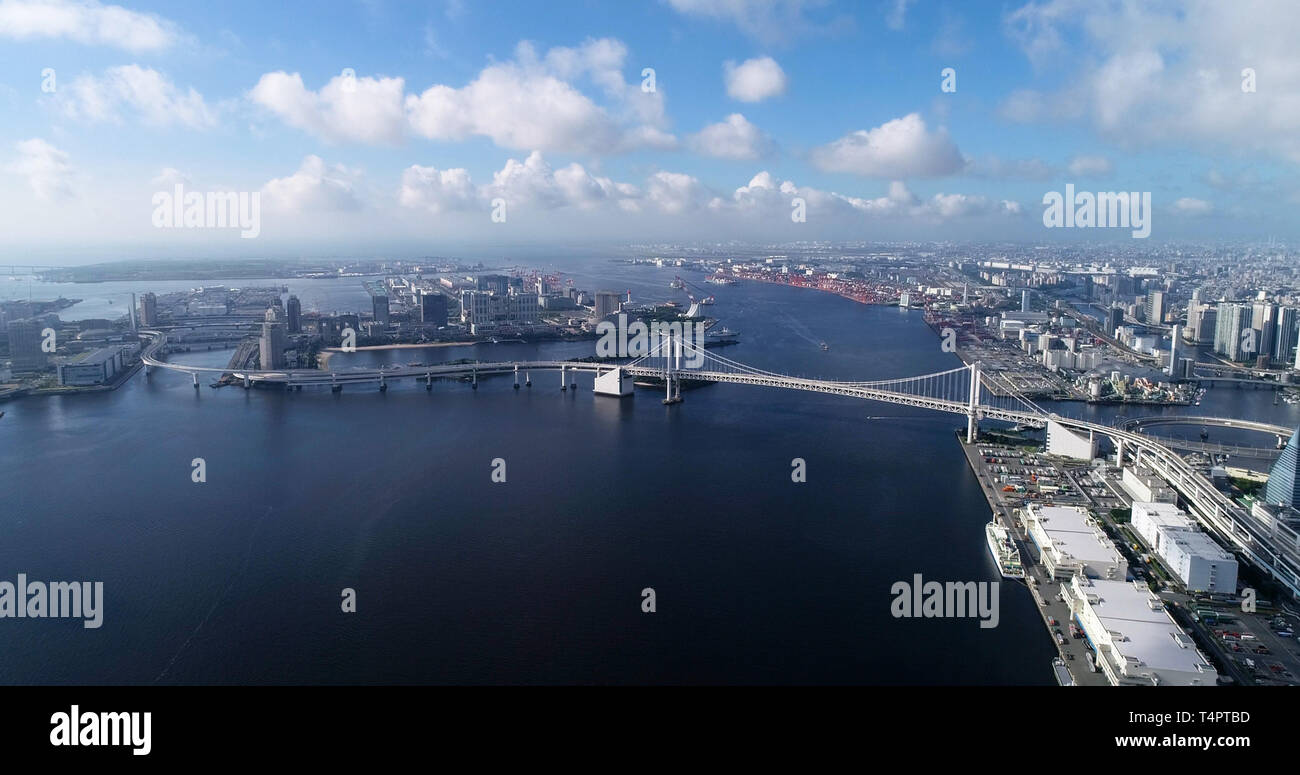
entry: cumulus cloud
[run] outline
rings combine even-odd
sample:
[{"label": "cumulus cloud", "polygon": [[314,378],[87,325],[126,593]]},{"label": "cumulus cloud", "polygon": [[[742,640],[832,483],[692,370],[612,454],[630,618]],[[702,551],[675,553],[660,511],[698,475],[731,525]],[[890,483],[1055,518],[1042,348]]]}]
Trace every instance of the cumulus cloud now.
[{"label": "cumulus cloud", "polygon": [[180,36],[174,24],[155,15],[133,11],[116,5],[102,5],[94,0],[0,0],[0,36],[18,40],[61,38],[84,44],[113,46],[137,53],[164,50],[173,45]]},{"label": "cumulus cloud", "polygon": [[695,151],[704,155],[720,158],[739,160],[753,160],[766,155],[771,151],[772,145],[770,138],[749,121],[742,114],[736,113],[728,116],[724,121],[709,125],[688,139],[688,145]]},{"label": "cumulus cloud", "polygon": [[787,76],[780,66],[773,58],[765,57],[749,59],[738,65],[731,61],[724,62],[724,81],[727,93],[733,99],[745,102],[758,102],[784,93],[787,87]]},{"label": "cumulus cloud", "polygon": [[[639,84],[625,82],[622,73],[628,50],[620,41],[600,38],[573,48],[556,46],[541,56],[528,42],[518,45],[514,60],[489,65],[464,87],[435,84],[418,94],[406,94],[403,78],[336,76],[318,92],[306,88],[300,74],[266,73],[248,96],[292,127],[303,129],[330,141],[393,145],[412,135],[432,140],[458,141],[485,136],[503,148],[578,153],[610,153],[641,147],[672,148],[677,140],[668,132],[662,93],[641,91]],[[576,81],[588,81],[604,96],[604,106],[575,86]]]},{"label": "cumulus cloud", "polygon": [[870,130],[858,130],[827,145],[814,149],[811,156],[813,164],[823,171],[847,172],[870,177],[895,178],[946,176],[962,170],[966,163],[960,152],[944,130],[929,131],[921,117],[913,113]]},{"label": "cumulus cloud", "polygon": [[358,174],[341,165],[328,166],[319,156],[311,155],[305,157],[298,170],[290,176],[270,180],[262,188],[263,197],[269,208],[292,212],[327,212],[355,210],[360,208],[360,203],[355,193],[353,181]]},{"label": "cumulus cloud", "polygon": [[[1015,120],[1036,121],[1084,118],[1103,136],[1124,146],[1193,145],[1219,150],[1262,151],[1300,161],[1300,84],[1300,64],[1294,54],[1294,42],[1300,35],[1300,6],[1258,0],[1224,3],[1201,0],[1185,3],[1133,3],[1120,0],[1034,0],[1006,14],[1004,28],[1033,62],[1072,62],[1059,88],[1013,93],[1002,103],[1002,115]],[[1243,90],[1246,67],[1256,72],[1255,91]]]},{"label": "cumulus cloud", "polygon": [[341,74],[334,77],[318,92],[307,89],[300,74],[278,71],[264,74],[248,95],[253,102],[265,108],[288,125],[307,131],[329,142],[353,142],[371,144],[396,144],[402,141],[405,130],[405,114],[403,108],[403,78],[357,77],[351,74]]},{"label": "cumulus cloud", "polygon": [[55,201],[73,196],[72,181],[74,170],[66,153],[39,137],[16,143],[17,157],[4,168],[10,173],[25,177],[35,196],[42,201]]},{"label": "cumulus cloud", "polygon": [[141,122],[154,126],[177,125],[197,129],[208,128],[216,123],[216,112],[208,106],[201,94],[191,87],[186,91],[179,90],[163,73],[133,64],[108,68],[102,76],[86,75],[80,76],[58,94],[56,101],[67,116],[75,119],[96,122],[120,123],[128,112],[138,117]]}]

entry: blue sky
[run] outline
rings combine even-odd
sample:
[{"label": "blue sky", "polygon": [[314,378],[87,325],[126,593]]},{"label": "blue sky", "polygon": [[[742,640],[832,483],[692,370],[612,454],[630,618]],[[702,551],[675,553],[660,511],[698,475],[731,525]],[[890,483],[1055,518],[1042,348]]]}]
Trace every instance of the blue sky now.
[{"label": "blue sky", "polygon": [[[1294,164],[1300,156],[1300,58],[1291,52],[1300,34],[1300,10],[1284,2],[1061,0],[999,3],[916,0],[647,0],[643,2],[389,2],[162,4],[0,0],[0,211],[8,215],[0,245],[7,257],[414,252],[592,241],[754,239],[1010,239],[1035,242],[1116,236],[1043,229],[1043,193],[1063,189],[1151,191],[1155,240],[1293,236]],[[245,240],[229,229],[155,229],[153,195],[180,184],[190,191],[257,191],[262,205],[259,237]],[[808,205],[805,223],[789,218],[796,196]],[[956,72],[956,92],[941,91],[942,69]],[[488,218],[495,199],[507,203],[505,223]],[[654,91],[643,89],[642,69],[654,68]]]}]

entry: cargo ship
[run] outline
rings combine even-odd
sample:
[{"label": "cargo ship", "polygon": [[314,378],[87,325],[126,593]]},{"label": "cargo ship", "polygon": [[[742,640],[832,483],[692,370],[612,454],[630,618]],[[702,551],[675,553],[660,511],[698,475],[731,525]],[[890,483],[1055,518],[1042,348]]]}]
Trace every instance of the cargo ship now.
[{"label": "cargo ship", "polygon": [[1002,575],[1011,578],[1024,578],[1024,572],[1019,551],[1008,530],[993,519],[986,526],[986,537],[990,552]]}]

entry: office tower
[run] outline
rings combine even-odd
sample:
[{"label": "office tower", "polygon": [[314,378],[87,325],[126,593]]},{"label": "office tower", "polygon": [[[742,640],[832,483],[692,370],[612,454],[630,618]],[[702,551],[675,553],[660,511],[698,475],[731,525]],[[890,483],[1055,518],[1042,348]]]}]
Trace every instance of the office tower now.
[{"label": "office tower", "polygon": [[446,325],[448,316],[447,298],[438,292],[420,294],[420,319],[423,324]]},{"label": "office tower", "polygon": [[595,293],[595,315],[598,320],[602,319],[617,312],[620,307],[620,301],[621,295],[617,293],[605,291]]},{"label": "office tower", "polygon": [[301,333],[301,306],[300,301],[295,295],[291,295],[288,299],[286,307],[287,331],[292,334]]},{"label": "office tower", "polygon": [[375,292],[372,296],[372,308],[374,320],[384,327],[389,326],[389,300],[387,295],[383,295]]},{"label": "office tower", "polygon": [[157,325],[157,299],[155,294],[151,292],[147,292],[142,295],[140,303],[140,325],[148,327]]},{"label": "office tower", "polygon": [[1124,312],[1121,307],[1113,306],[1107,309],[1106,322],[1107,329],[1105,333],[1109,338],[1115,336],[1116,329],[1123,325]]},{"label": "office tower", "polygon": [[1172,330],[1169,363],[1167,373],[1171,376],[1176,376],[1176,372],[1178,361],[1178,349],[1181,335],[1180,326],[1174,325]]},{"label": "office tower", "polygon": [[1253,355],[1257,357],[1262,356],[1271,361],[1276,340],[1276,318],[1278,308],[1276,304],[1264,302],[1258,302],[1253,305],[1251,325],[1257,331],[1257,352]]},{"label": "office tower", "polygon": [[284,357],[284,351],[287,345],[287,338],[280,311],[274,307],[269,307],[262,328],[262,332],[259,342],[259,359],[262,370],[274,370],[283,368],[285,362]]},{"label": "office tower", "polygon": [[1297,343],[1300,342],[1300,309],[1293,307],[1280,307],[1277,312],[1275,328],[1276,335],[1272,352],[1272,359],[1274,363],[1289,368],[1296,360]]},{"label": "office tower", "polygon": [[1300,504],[1300,467],[1297,459],[1300,455],[1300,428],[1296,428],[1281,455],[1271,469],[1264,493],[1265,501],[1271,504],[1294,507]]},{"label": "office tower", "polygon": [[29,318],[11,321],[7,325],[11,364],[14,371],[39,371],[48,367],[48,354],[42,350],[42,331],[46,327],[40,319]]},{"label": "office tower", "polygon": [[129,314],[130,330],[135,333],[138,330],[137,319],[137,303],[136,294],[132,292],[131,304]]},{"label": "office tower", "polygon": [[1164,293],[1160,291],[1149,291],[1146,298],[1145,315],[1145,321],[1150,324],[1159,325],[1163,323],[1165,310],[1164,305]]},{"label": "office tower", "polygon": [[1031,304],[1032,292],[1027,289],[1023,289],[1021,295],[1021,312],[1031,312]]}]

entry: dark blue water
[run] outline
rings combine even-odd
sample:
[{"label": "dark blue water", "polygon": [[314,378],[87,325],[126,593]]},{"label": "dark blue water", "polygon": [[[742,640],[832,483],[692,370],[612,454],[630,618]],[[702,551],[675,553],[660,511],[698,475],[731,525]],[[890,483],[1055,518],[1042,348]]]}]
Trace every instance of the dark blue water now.
[{"label": "dark blue water", "polygon": [[[460,383],[395,383],[387,393],[352,386],[344,393],[192,388],[186,376],[159,373],[107,394],[11,401],[0,424],[0,576],[105,582],[104,627],[91,631],[70,620],[0,620],[0,683],[354,683],[363,682],[1047,684],[1054,650],[1024,587],[1003,583],[999,627],[981,630],[975,620],[892,618],[890,586],[899,580],[997,581],[982,535],[989,510],[952,434],[962,418],[823,395],[726,384],[690,390],[683,404],[665,408],[651,389],[622,400],[592,395],[587,375],[566,394],[550,372],[533,375],[534,387],[514,391],[509,378],[483,379],[477,392]],[[714,312],[744,343],[717,352],[760,368],[828,377],[871,379],[932,372],[958,365],[916,313],[861,305],[818,292],[750,283],[718,290]],[[348,363],[575,356],[592,352],[591,342],[357,353]],[[615,287],[667,299],[673,271],[622,267]],[[1272,402],[1268,392],[1222,391],[1242,411]],[[221,366],[225,353],[192,353],[176,358]],[[358,612],[340,612],[340,590],[356,589]],[[791,459],[807,460],[808,483],[791,482]],[[207,483],[191,483],[191,459],[206,459]],[[640,592],[654,587],[658,612],[642,614]],[[490,482],[493,458],[506,460],[507,482]]]}]

